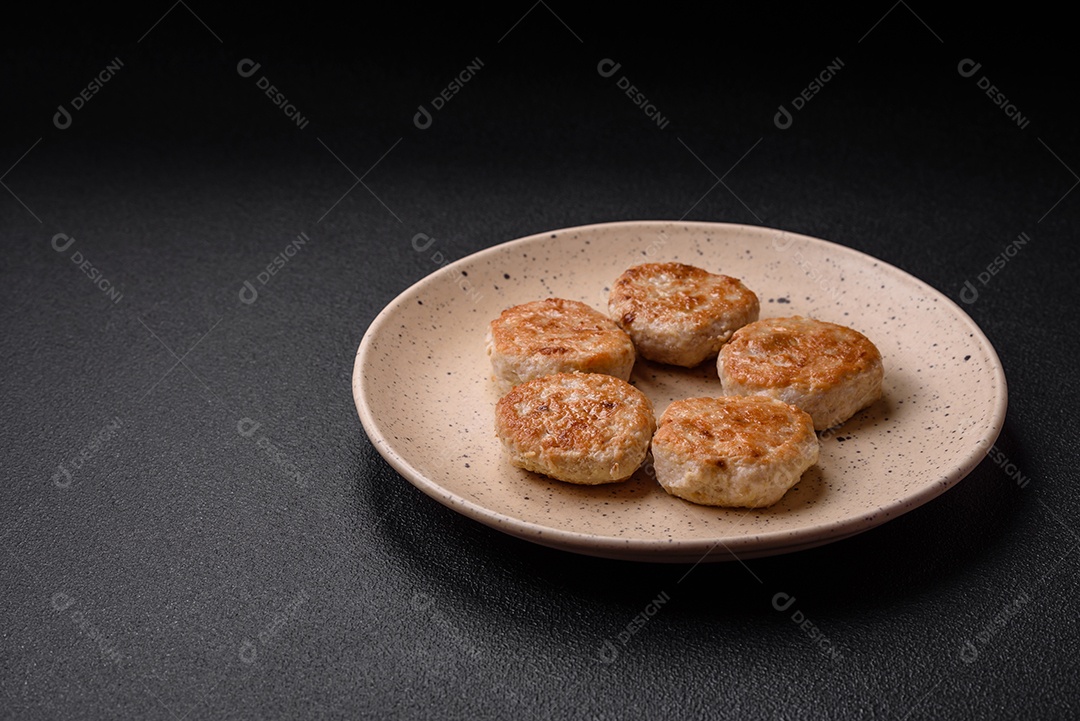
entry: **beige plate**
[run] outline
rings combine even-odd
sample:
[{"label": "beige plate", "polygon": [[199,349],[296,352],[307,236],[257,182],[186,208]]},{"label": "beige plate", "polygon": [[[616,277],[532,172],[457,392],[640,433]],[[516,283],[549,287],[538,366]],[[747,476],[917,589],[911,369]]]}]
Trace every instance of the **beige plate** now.
[{"label": "beige plate", "polygon": [[[401,294],[377,316],[363,338],[354,364],[353,393],[362,424],[380,454],[411,483],[444,505],[503,532],[544,545],[597,556],[648,561],[690,562],[762,556],[808,548],[863,532],[935,498],[970,472],[988,452],[1002,427],[1007,401],[1006,380],[995,350],[974,322],[947,297],[905,272],[852,249],[802,235],[743,225],[649,221],[600,224],[539,234],[490,248],[439,269]],[[823,432],[820,462],[774,507],[749,511],[698,506],[666,494],[651,476],[648,463],[625,483],[591,487],[569,485],[509,466],[493,429],[494,390],[484,340],[487,324],[508,306],[551,296],[580,300],[606,312],[607,288],[626,267],[645,261],[682,261],[739,278],[760,296],[763,318],[799,314],[851,326],[867,335],[880,348],[885,364],[884,398],[833,431]],[[653,400],[658,417],[673,399],[720,393],[714,362],[689,371],[638,361],[632,381]]]}]

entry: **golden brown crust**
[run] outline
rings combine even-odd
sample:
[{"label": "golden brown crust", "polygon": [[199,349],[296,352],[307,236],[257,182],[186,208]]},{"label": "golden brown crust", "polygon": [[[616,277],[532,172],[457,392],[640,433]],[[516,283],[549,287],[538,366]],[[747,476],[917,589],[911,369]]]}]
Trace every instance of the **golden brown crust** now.
[{"label": "golden brown crust", "polygon": [[625,325],[633,326],[635,322],[652,321],[667,323],[706,324],[714,318],[718,310],[722,312],[734,306],[757,301],[756,296],[736,278],[711,273],[699,267],[675,262],[642,264],[629,268],[616,280],[611,293],[612,302],[619,304],[620,312],[616,318]]},{"label": "golden brown crust", "polygon": [[641,355],[651,360],[685,366],[693,366],[715,354],[737,328],[756,319],[759,312],[759,302],[756,295],[737,279],[724,275],[714,274],[695,266],[674,262],[641,264],[627,269],[614,283],[609,298],[609,311],[620,327],[629,333]]},{"label": "golden brown crust", "polygon": [[628,380],[637,353],[629,336],[604,314],[579,301],[556,298],[549,298],[518,305],[506,310],[490,324],[488,347],[496,377],[503,385],[504,390],[523,381],[557,372],[607,373]]},{"label": "golden brown crust", "polygon": [[628,478],[645,458],[655,424],[652,406],[647,397],[625,381],[603,374],[560,373],[537,378],[518,385],[497,402],[496,409],[496,431],[507,450],[514,465],[574,483],[603,483]]},{"label": "golden brown crust", "polygon": [[813,319],[796,317],[763,319],[745,326],[737,331],[721,352],[720,362],[725,379],[740,385],[763,388],[793,386],[805,391],[828,390],[881,364],[881,353],[866,336],[848,327]]},{"label": "golden brown crust", "polygon": [[662,415],[652,444],[722,469],[729,464],[758,465],[787,461],[797,455],[801,446],[815,432],[809,415],[795,407],[763,396],[726,396],[715,398],[693,398],[674,401]]},{"label": "golden brown crust", "polygon": [[706,505],[755,508],[769,506],[778,501],[819,458],[819,442],[810,416],[797,408],[772,398],[757,396],[730,396],[715,398],[693,398],[673,402],[664,413],[651,444],[657,481],[668,493],[692,502]]},{"label": "golden brown crust", "polygon": [[610,318],[582,302],[558,298],[549,298],[523,304],[504,310],[498,319],[491,322],[492,338],[496,352],[504,354],[531,355],[581,355],[581,347],[587,347],[589,355],[626,352],[627,336]]}]

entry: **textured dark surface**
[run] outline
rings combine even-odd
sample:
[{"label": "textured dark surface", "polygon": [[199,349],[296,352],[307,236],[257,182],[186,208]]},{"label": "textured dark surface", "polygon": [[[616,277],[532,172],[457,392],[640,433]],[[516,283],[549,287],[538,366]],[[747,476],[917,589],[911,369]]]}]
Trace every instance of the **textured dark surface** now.
[{"label": "textured dark surface", "polygon": [[[844,18],[742,9],[706,19],[687,9],[591,14],[553,3],[427,14],[416,7],[357,22],[312,6],[231,15],[187,2],[113,17],[101,9],[12,19],[4,52],[1,224],[4,496],[0,524],[0,714],[13,718],[503,717],[656,718],[675,716],[842,718],[1048,717],[1077,714],[1078,638],[1074,597],[1080,564],[1077,465],[1075,290],[1079,149],[1068,21],[1046,15],[945,17],[913,4],[870,6]],[[918,510],[852,540],[789,556],[692,568],[603,561],[530,546],[455,515],[415,490],[384,463],[363,434],[349,390],[353,356],[368,323],[395,295],[437,267],[409,241],[426,232],[449,260],[530,233],[599,221],[683,218],[771,225],[853,246],[913,273],[956,300],[969,279],[980,296],[965,307],[997,347],[1010,384],[1010,405],[997,463],[988,459],[953,490]],[[124,66],[60,131],[51,117],[117,56]],[[772,117],[836,57],[844,66],[781,131]],[[477,57],[483,67],[421,131],[412,116]],[[255,85],[265,74],[310,121],[299,129]],[[1031,122],[1019,128],[976,85],[985,74]],[[625,75],[670,122],[660,129],[616,86]],[[264,286],[256,276],[302,232],[310,239]],[[114,303],[71,260],[76,250],[123,294]],[[977,276],[1023,232],[1031,239],[983,286]],[[634,619],[656,598],[669,598],[643,626]],[[239,302],[245,279],[260,289],[254,304]],[[970,79],[956,70],[964,57],[983,63]],[[262,63],[250,79],[236,71],[243,57]],[[610,79],[596,72],[605,57],[622,64]],[[772,606],[778,592],[796,597],[786,612]],[[51,244],[61,232],[76,241],[60,253]]]}]

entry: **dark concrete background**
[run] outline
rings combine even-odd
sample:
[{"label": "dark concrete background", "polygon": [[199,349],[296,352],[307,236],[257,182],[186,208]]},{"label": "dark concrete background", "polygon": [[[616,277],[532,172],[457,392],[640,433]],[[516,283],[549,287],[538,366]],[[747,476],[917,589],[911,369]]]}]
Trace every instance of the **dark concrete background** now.
[{"label": "dark concrete background", "polygon": [[[711,717],[853,718],[1044,717],[1076,713],[1078,540],[1075,335],[1072,331],[1079,169],[1071,20],[1033,8],[951,15],[910,3],[867,5],[853,14],[824,9],[650,7],[648,12],[542,3],[432,11],[407,4],[358,15],[319,6],[214,8],[187,2],[132,10],[33,8],[12,13],[0,87],[5,103],[0,137],[4,497],[0,512],[0,710],[9,718],[526,717],[620,718]],[[460,517],[417,492],[377,456],[357,420],[349,387],[354,354],[367,325],[385,304],[436,267],[409,244],[418,231],[433,236],[450,259],[535,232],[606,220],[683,218],[769,225],[853,246],[915,274],[954,299],[1022,232],[1032,240],[964,306],[998,348],[1010,385],[1010,411],[998,447],[1029,482],[1023,489],[990,459],[940,499],[862,536],[808,552],[751,561],[743,565],[657,566],[578,557],[520,542]],[[844,66],[782,131],[772,118],[837,57]],[[301,232],[311,239],[247,305],[238,292]],[[422,131],[412,117],[478,57],[484,65]],[[123,67],[59,130],[52,117],[116,57]],[[671,599],[609,659],[600,652],[660,593]],[[770,603],[776,592],[789,593],[835,656]],[[625,74],[669,120],[661,130],[615,86]],[[255,85],[264,75],[309,121],[299,129]],[[976,85],[985,75],[1030,122],[1019,128]],[[111,300],[71,258],[76,252],[116,289]],[[606,57],[622,64],[618,76],[603,79],[596,67]],[[250,79],[236,72],[244,57],[262,64]],[[957,72],[966,57],[982,64],[970,79]],[[244,417],[261,424],[250,437],[236,430]]]}]

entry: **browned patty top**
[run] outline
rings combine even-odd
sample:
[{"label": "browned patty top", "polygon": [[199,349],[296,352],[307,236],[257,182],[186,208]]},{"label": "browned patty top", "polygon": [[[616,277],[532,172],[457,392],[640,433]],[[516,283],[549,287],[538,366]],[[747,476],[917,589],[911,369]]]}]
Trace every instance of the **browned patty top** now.
[{"label": "browned patty top", "polygon": [[582,302],[557,298],[549,298],[519,305],[505,310],[491,324],[491,335],[494,351],[500,355],[531,356],[535,354],[568,358],[578,356],[601,357],[633,353],[632,341],[610,318]]},{"label": "browned patty top", "polygon": [[645,443],[655,424],[651,403],[645,395],[625,381],[608,375],[585,373],[561,373],[542,377],[520,384],[499,400],[496,406],[496,428],[500,437],[522,447],[548,451],[591,453],[603,450],[610,445],[631,445],[645,433]]},{"label": "browned patty top", "polygon": [[814,433],[813,422],[809,415],[795,407],[774,399],[762,396],[726,396],[683,399],[673,402],[663,414],[653,439],[653,445],[703,463],[712,463],[721,468],[734,461],[744,465],[755,465],[786,461],[799,452],[799,445]]},{"label": "browned patty top", "polygon": [[720,359],[725,376],[734,382],[764,387],[792,384],[813,389],[830,388],[881,363],[881,355],[875,345],[861,333],[845,326],[803,317],[763,319],[747,325],[737,331],[722,350]]},{"label": "browned patty top", "polygon": [[637,320],[651,323],[710,324],[719,315],[733,309],[740,309],[758,303],[756,295],[735,278],[711,273],[699,267],[676,262],[646,263],[629,268],[615,281],[609,300],[609,307],[623,327],[631,327]]}]

